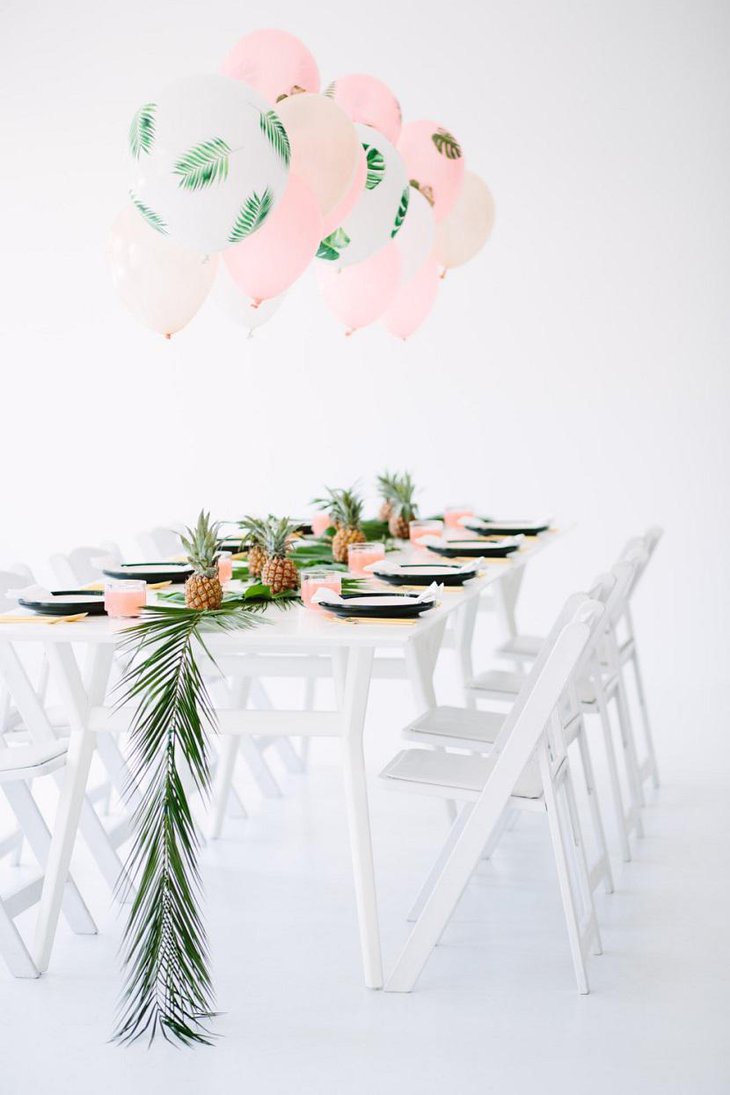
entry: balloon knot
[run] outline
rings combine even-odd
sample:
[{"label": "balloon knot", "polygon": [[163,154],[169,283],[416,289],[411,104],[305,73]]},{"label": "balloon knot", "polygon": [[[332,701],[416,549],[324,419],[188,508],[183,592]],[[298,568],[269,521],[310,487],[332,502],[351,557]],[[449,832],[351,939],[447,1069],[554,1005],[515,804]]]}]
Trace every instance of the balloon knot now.
[{"label": "balloon knot", "polygon": [[251,302],[251,309],[258,309],[263,302],[263,298],[254,298]]},{"label": "balloon knot", "polygon": [[447,269],[443,268],[440,274],[440,279],[443,280],[445,279],[447,273]]},{"label": "balloon knot", "polygon": [[164,336],[166,340],[171,340],[172,336],[172,333],[170,332],[166,332]]},{"label": "balloon knot", "polygon": [[345,337],[349,337],[353,334],[355,330],[354,328],[350,328],[345,331]]}]

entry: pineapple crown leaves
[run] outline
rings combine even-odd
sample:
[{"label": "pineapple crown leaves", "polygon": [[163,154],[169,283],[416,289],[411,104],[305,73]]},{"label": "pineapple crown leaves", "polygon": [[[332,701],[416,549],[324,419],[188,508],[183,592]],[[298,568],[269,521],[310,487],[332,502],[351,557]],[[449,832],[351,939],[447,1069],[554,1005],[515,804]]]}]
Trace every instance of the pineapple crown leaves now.
[{"label": "pineapple crown leaves", "polygon": [[189,190],[199,190],[225,181],[229,171],[229,158],[232,150],[226,141],[218,136],[190,148],[175,164],[173,173],[179,177],[178,187]]},{"label": "pineapple crown leaves", "polygon": [[262,546],[266,534],[267,520],[272,520],[270,515],[268,519],[258,518],[248,515],[239,522],[240,526],[247,535],[248,539],[257,546]]},{"label": "pineapple crown leaves", "polygon": [[213,577],[217,575],[217,566],[219,554],[219,545],[218,532],[221,522],[211,522],[209,513],[201,510],[194,528],[186,527],[186,535],[181,535],[181,542],[190,563],[196,574],[207,577]]},{"label": "pineapple crown leaves", "polygon": [[269,558],[285,558],[288,553],[292,536],[298,529],[299,525],[288,517],[277,518],[270,515],[264,525],[264,533],[261,544]]},{"label": "pineapple crown leaves", "polygon": [[154,103],[146,103],[136,111],[131,121],[128,135],[130,151],[134,159],[139,159],[143,152],[149,154],[155,139],[155,113],[158,105]]},{"label": "pineapple crown leaves", "polygon": [[338,489],[326,488],[328,497],[314,500],[314,504],[329,512],[333,520],[347,528],[358,528],[362,519],[363,500],[357,489],[357,484],[348,489]]},{"label": "pineapple crown leaves", "polygon": [[414,499],[416,488],[410,472],[405,472],[400,475],[394,476],[394,489],[389,499],[392,503],[396,515],[410,520],[416,516],[418,509]]},{"label": "pineapple crown leaves", "polygon": [[377,476],[377,486],[379,494],[384,501],[391,501],[396,490],[398,477],[397,475],[386,470]]}]

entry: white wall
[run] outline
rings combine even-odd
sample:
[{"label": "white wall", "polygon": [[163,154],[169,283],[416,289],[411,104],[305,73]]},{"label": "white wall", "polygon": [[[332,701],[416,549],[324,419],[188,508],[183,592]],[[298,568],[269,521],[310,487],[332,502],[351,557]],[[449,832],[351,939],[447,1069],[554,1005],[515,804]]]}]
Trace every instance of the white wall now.
[{"label": "white wall", "polygon": [[[0,565],[20,555],[39,563],[49,551],[107,537],[128,542],[139,527],[195,514],[202,504],[224,517],[262,508],[300,512],[321,484],[371,478],[384,464],[414,468],[427,510],[467,497],[491,512],[555,513],[579,524],[574,536],[537,567],[527,590],[527,616],[541,620],[569,588],[609,562],[627,536],[656,521],[668,532],[644,594],[641,618],[660,734],[718,725],[728,649],[728,308],[728,4],[709,0],[522,0],[311,2],[272,0],[263,8],[231,1],[128,0],[123,4],[15,0],[0,15],[0,110],[2,137],[0,301],[4,390],[0,447],[4,503],[0,525]],[[132,111],[167,81],[189,72],[213,70],[237,36],[261,24],[285,26],[301,36],[318,57],[324,81],[352,70],[376,73],[396,90],[407,118],[430,116],[452,128],[496,196],[499,220],[489,247],[473,264],[448,276],[432,321],[406,345],[373,328],[346,340],[306,278],[270,325],[249,342],[211,303],[169,345],[133,323],[113,296],[104,263],[105,232],[126,196],[126,130]]]}]

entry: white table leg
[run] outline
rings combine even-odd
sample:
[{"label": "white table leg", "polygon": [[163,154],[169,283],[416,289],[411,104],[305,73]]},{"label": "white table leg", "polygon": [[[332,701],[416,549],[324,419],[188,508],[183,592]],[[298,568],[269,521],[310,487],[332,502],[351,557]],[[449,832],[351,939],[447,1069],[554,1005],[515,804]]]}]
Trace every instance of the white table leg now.
[{"label": "white table leg", "polygon": [[383,979],[375,881],[363,747],[363,734],[373,657],[373,648],[352,648],[349,653],[344,691],[343,717],[345,724],[343,743],[344,782],[364,975],[366,987],[376,989],[382,987]]}]

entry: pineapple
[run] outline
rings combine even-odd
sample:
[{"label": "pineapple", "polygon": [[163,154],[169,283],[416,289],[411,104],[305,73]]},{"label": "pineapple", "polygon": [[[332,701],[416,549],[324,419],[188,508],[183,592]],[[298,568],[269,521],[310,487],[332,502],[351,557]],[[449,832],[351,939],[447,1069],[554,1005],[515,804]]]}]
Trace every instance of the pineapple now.
[{"label": "pineapple", "polygon": [[218,535],[219,523],[210,521],[210,515],[201,510],[195,529],[186,528],[186,536],[181,536],[182,544],[194,573],[185,582],[185,600],[188,608],[200,611],[218,609],[222,602],[222,589],[218,574]]},{"label": "pineapple", "polygon": [[348,548],[350,544],[365,542],[367,538],[360,527],[362,515],[363,501],[354,488],[331,491],[332,501],[332,511],[337,530],[332,540],[332,554],[335,562],[346,563],[348,558]]},{"label": "pineapple", "polygon": [[262,547],[266,554],[266,559],[261,572],[261,581],[270,587],[272,594],[276,595],[286,590],[299,588],[299,575],[298,570],[292,559],[287,557],[289,545],[297,526],[287,518],[276,519],[270,516],[265,525]]},{"label": "pineapple", "polygon": [[417,517],[418,507],[414,501],[415,487],[410,473],[406,472],[402,475],[395,477],[395,484],[391,500],[393,508],[389,523],[390,534],[396,539],[409,539],[409,522]]},{"label": "pineapple", "polygon": [[267,521],[251,517],[247,517],[240,523],[245,531],[250,545],[247,558],[249,575],[252,578],[260,578],[267,557],[263,542],[266,532]]},{"label": "pineapple", "polygon": [[377,477],[378,490],[382,500],[379,511],[379,520],[383,522],[388,522],[393,513],[393,495],[396,489],[398,477],[386,471]]}]

